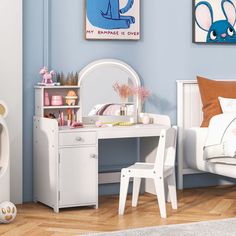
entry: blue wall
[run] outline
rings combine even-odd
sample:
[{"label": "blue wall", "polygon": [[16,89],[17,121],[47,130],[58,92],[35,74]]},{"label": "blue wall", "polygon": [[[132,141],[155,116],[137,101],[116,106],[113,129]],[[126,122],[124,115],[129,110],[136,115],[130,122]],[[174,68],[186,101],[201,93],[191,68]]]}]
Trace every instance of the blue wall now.
[{"label": "blue wall", "polygon": [[[102,58],[115,58],[123,60],[132,66],[139,74],[142,79],[144,85],[151,90],[154,95],[147,103],[145,111],[165,114],[169,114],[174,124],[176,120],[176,79],[194,79],[197,74],[208,76],[212,78],[235,78],[235,54],[236,50],[235,46],[217,45],[198,45],[192,43],[192,1],[188,0],[174,1],[148,0],[141,0],[141,40],[136,42],[130,41],[86,41],[84,38],[84,0],[50,0],[50,39],[49,62],[52,69],[66,72],[79,70],[91,61]],[[44,23],[43,0],[24,0],[24,201],[32,201],[32,118],[34,111],[34,97],[33,85],[39,81],[38,70],[43,66],[45,57],[43,44],[44,32],[43,27]],[[197,182],[200,186],[202,180],[195,179],[194,182],[195,186]],[[188,186],[191,186],[191,180],[188,180]]]}]

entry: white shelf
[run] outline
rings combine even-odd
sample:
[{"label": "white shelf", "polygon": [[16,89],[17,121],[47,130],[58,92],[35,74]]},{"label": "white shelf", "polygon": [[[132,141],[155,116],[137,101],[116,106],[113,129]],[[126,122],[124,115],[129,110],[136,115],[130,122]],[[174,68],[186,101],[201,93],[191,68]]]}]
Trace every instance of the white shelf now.
[{"label": "white shelf", "polygon": [[77,85],[75,86],[76,85],[72,86],[41,86],[37,85],[33,87],[36,88],[43,89],[41,88],[48,89],[78,89],[81,87]]},{"label": "white shelf", "polygon": [[42,108],[47,109],[59,109],[74,108],[80,108],[80,106],[74,105],[76,106],[71,106],[65,105],[63,106],[45,106]]}]

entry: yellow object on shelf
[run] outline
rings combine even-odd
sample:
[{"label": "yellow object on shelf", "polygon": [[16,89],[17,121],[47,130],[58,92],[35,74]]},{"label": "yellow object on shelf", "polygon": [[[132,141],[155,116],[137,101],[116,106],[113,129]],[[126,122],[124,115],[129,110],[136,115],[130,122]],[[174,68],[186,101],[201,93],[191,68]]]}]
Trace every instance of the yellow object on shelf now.
[{"label": "yellow object on shelf", "polygon": [[78,98],[75,91],[71,90],[66,94],[68,95],[64,98],[66,98],[66,104],[70,106],[72,106],[70,105],[74,106],[76,102],[77,97]]}]

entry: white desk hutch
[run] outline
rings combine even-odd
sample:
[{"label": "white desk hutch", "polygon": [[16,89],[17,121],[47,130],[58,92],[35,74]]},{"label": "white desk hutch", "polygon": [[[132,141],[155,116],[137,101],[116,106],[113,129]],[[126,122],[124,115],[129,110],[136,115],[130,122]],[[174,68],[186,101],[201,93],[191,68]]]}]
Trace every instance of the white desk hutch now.
[{"label": "white desk hutch", "polygon": [[[120,180],[120,172],[110,173],[98,173],[98,147],[100,139],[131,138],[151,137],[147,140],[140,139],[139,146],[139,156],[137,159],[149,160],[155,157],[158,144],[158,137],[162,129],[168,128],[168,126],[158,125],[157,124],[107,127],[98,128],[94,125],[86,125],[82,128],[76,129],[72,129],[66,126],[59,126],[57,120],[44,117],[50,113],[58,114],[59,110],[65,112],[68,108],[78,110],[82,107],[81,98],[77,100],[78,102],[73,106],[44,106],[44,94],[46,90],[50,96],[56,93],[65,96],[69,90],[75,90],[79,97],[81,91],[79,86],[57,86],[53,87],[45,86],[35,86],[35,115],[33,119],[34,125],[34,202],[39,201],[53,208],[56,213],[61,208],[90,205],[98,208],[98,184],[113,183],[118,183]],[[105,62],[118,64],[116,60],[105,60]],[[128,65],[119,61],[119,65]],[[94,62],[92,66],[94,69]]]}]

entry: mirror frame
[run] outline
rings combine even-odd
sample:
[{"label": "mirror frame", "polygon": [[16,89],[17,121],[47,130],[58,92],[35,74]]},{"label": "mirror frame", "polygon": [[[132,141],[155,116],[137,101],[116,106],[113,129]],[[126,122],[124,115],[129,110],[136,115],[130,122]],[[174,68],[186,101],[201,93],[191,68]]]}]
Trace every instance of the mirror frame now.
[{"label": "mirror frame", "polygon": [[[79,75],[78,86],[80,86],[80,98],[81,100],[81,95],[83,92],[83,81],[87,74],[94,70],[98,67],[106,65],[113,65],[121,68],[126,71],[132,75],[132,79],[137,87],[141,86],[141,81],[139,76],[137,73],[131,66],[124,62],[120,60],[112,59],[100,59],[102,60],[98,60],[94,61],[86,66],[80,71]],[[86,116],[86,117],[82,115],[83,107],[80,99],[80,110],[79,112],[80,116],[80,120],[85,123],[90,123],[88,124],[94,123],[98,120],[105,122],[128,121],[127,120],[127,116],[90,116],[92,117]],[[137,123],[137,113],[139,109],[140,106],[138,97],[134,95],[134,111],[133,118],[135,123]],[[133,116],[128,116],[131,117]]]}]

